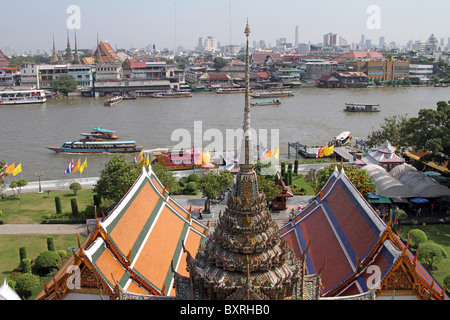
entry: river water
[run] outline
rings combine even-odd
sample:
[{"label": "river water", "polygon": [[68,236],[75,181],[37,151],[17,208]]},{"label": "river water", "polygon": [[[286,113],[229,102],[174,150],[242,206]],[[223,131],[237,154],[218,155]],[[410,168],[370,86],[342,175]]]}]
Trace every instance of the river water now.
[{"label": "river water", "polygon": [[[81,132],[88,132],[95,126],[116,130],[120,140],[134,140],[145,149],[172,146],[180,141],[171,141],[172,133],[177,129],[187,129],[194,136],[194,121],[201,121],[203,134],[209,129],[219,129],[226,138],[226,129],[242,129],[243,118],[244,94],[219,94],[206,93],[194,93],[192,98],[169,98],[165,99],[145,98],[124,101],[111,107],[104,107],[104,98],[61,98],[57,100],[50,100],[41,105],[0,106],[0,158],[8,163],[22,164],[22,173],[15,177],[8,177],[7,182],[21,178],[31,181],[37,181],[36,173],[44,173],[42,179],[49,180],[81,177],[79,173],[63,174],[71,159],[84,161],[87,157],[88,168],[83,172],[83,177],[96,177],[112,156],[108,154],[79,155],[75,154],[56,154],[44,146],[61,146],[64,141],[79,140]],[[294,97],[281,98],[282,104],[278,106],[262,106],[252,107],[251,116],[251,126],[256,129],[279,129],[280,159],[287,159],[288,142],[300,142],[307,145],[323,145],[343,131],[350,131],[353,138],[366,138],[369,133],[377,129],[385,117],[398,114],[412,116],[416,116],[421,108],[435,108],[438,101],[450,99],[450,88],[421,87],[389,88],[340,89],[296,88]],[[347,113],[342,110],[347,102],[358,102],[380,104],[381,113]],[[131,161],[134,155],[128,154],[127,158]],[[205,141],[202,145],[207,146],[211,141]]]}]

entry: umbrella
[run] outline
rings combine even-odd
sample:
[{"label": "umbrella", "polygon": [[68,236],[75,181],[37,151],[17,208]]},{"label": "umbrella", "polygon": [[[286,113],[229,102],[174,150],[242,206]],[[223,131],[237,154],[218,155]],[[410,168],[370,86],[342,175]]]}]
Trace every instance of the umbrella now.
[{"label": "umbrella", "polygon": [[203,168],[208,169],[216,168],[215,167],[215,165],[211,163],[207,163],[200,166]]},{"label": "umbrella", "polygon": [[441,175],[440,173],[433,171],[428,171],[424,172],[425,174],[431,177],[436,177]]},{"label": "umbrella", "polygon": [[371,192],[369,192],[367,193],[369,198],[372,199],[380,199],[380,196],[377,195]]},{"label": "umbrella", "polygon": [[417,203],[425,203],[429,202],[429,200],[422,198],[414,198],[410,199],[410,202]]}]

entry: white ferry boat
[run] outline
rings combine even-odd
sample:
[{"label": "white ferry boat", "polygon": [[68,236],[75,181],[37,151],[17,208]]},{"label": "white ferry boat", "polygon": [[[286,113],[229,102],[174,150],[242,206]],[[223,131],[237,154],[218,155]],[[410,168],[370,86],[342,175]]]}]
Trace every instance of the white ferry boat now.
[{"label": "white ferry boat", "polygon": [[46,102],[46,96],[44,90],[16,90],[10,87],[0,91],[0,105],[28,104],[37,103],[42,103]]}]

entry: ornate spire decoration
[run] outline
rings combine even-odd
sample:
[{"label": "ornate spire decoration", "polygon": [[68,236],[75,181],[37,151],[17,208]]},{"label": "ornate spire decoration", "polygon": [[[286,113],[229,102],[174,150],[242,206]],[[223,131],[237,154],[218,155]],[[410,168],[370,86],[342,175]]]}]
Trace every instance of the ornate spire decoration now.
[{"label": "ornate spire decoration", "polygon": [[69,34],[69,30],[67,30],[67,45],[65,58],[65,62],[70,63],[74,60],[73,53],[72,55],[72,50],[70,44]]},{"label": "ornate spire decoration", "polygon": [[244,112],[243,133],[244,137],[243,146],[241,156],[241,161],[240,165],[244,170],[253,168],[253,149],[251,136],[250,103],[250,79],[249,46],[249,41],[250,29],[247,21],[246,27],[244,33],[246,36],[246,62],[245,85],[245,105]]},{"label": "ornate spire decoration", "polygon": [[52,64],[56,64],[58,61],[59,60],[57,55],[56,50],[55,42],[54,33],[53,35],[53,52],[52,56],[51,61]]},{"label": "ornate spire decoration", "polygon": [[[204,249],[199,251],[194,259],[188,252],[187,263],[190,276],[191,290],[190,296],[199,299],[219,300],[226,299],[286,299],[296,295],[300,272],[300,264],[287,244],[281,242],[278,226],[271,217],[264,194],[259,192],[257,184],[257,176],[253,166],[251,138],[249,91],[249,41],[250,29],[247,22],[245,33],[247,38],[246,89],[244,116],[244,146],[241,160],[240,169],[233,183],[225,212],[219,215],[219,219],[214,231],[207,240]],[[177,292],[177,295],[183,296],[184,292]]]},{"label": "ornate spire decoration", "polygon": [[76,29],[75,32],[75,51],[73,63],[76,64],[80,64],[80,60],[77,46],[77,42]]}]

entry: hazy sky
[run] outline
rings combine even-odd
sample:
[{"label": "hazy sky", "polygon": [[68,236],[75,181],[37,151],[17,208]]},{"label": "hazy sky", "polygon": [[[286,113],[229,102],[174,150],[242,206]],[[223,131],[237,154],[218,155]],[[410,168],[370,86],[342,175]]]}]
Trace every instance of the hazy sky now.
[{"label": "hazy sky", "polygon": [[[417,40],[426,41],[432,33],[439,39],[445,37],[445,45],[450,34],[450,0],[343,0],[339,1],[327,0],[306,1],[300,0],[126,0],[23,0],[5,1],[1,4],[0,35],[0,49],[8,47],[17,50],[51,49],[53,33],[55,37],[57,49],[66,49],[67,22],[73,15],[66,13],[69,5],[77,5],[80,10],[80,28],[77,32],[79,48],[93,48],[96,43],[97,31],[101,40],[107,40],[115,48],[129,48],[133,45],[139,48],[155,43],[157,48],[172,48],[179,45],[192,50],[197,44],[199,37],[215,36],[220,44],[241,44],[246,40],[243,32],[248,17],[251,31],[250,41],[266,40],[266,44],[274,45],[277,38],[287,38],[287,42],[294,42],[295,28],[299,26],[299,42],[321,43],[324,34],[331,32],[342,35],[349,42],[359,42],[362,34],[377,44],[380,36],[384,36],[387,42],[395,41],[403,45],[409,40]],[[373,21],[373,12],[366,12],[370,5],[379,7],[379,28],[368,29],[367,20]],[[74,33],[70,30],[71,44],[74,48],[73,38]]]}]

